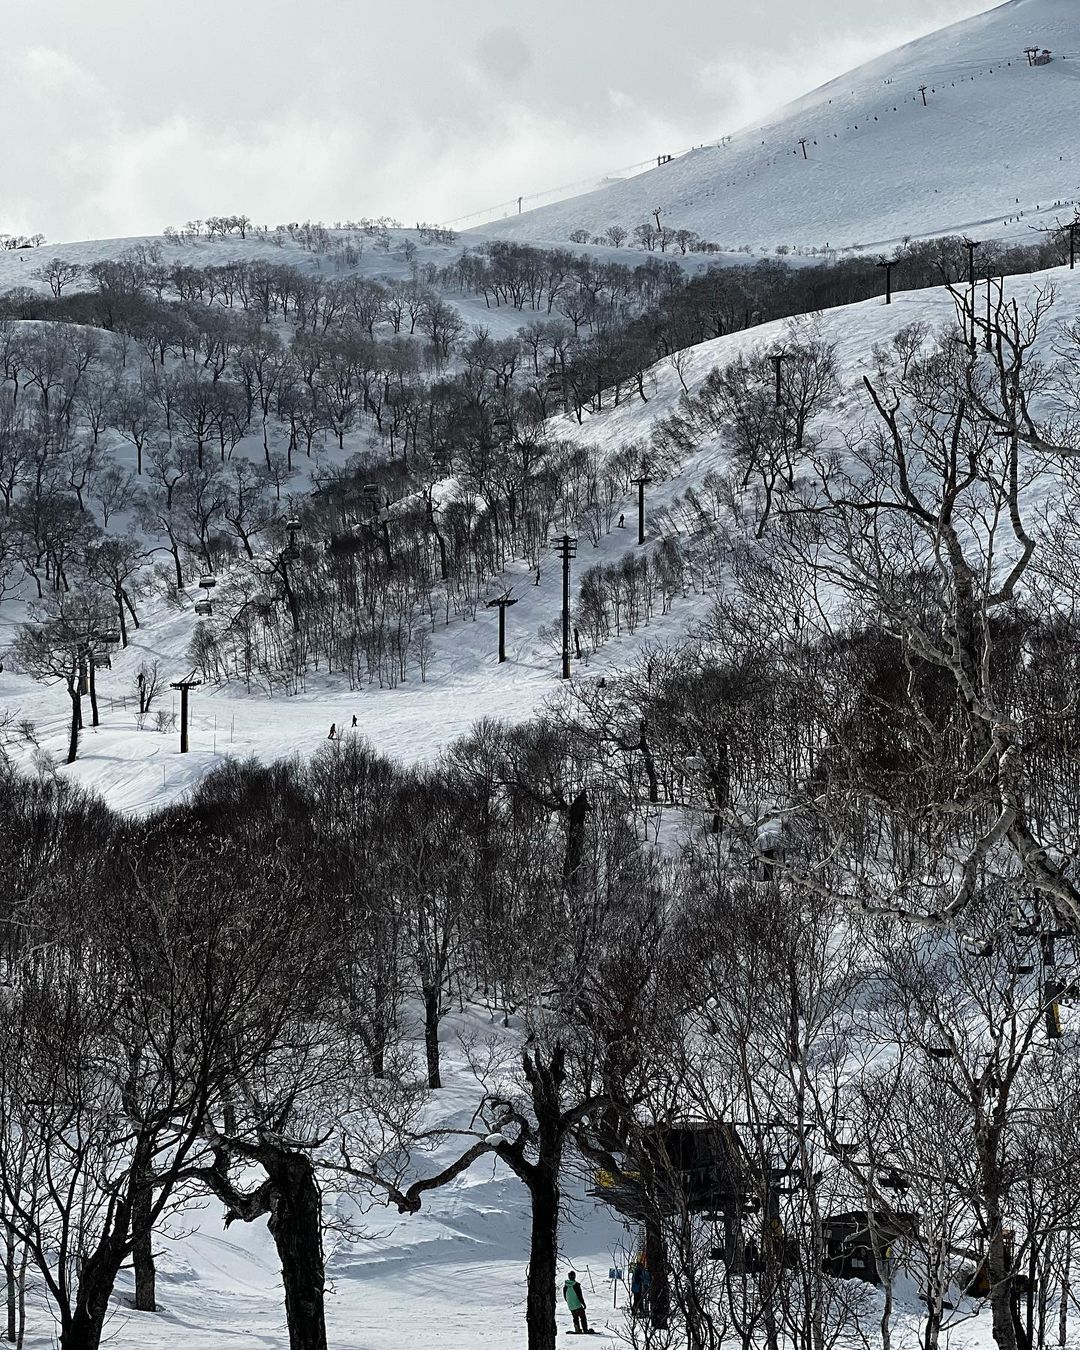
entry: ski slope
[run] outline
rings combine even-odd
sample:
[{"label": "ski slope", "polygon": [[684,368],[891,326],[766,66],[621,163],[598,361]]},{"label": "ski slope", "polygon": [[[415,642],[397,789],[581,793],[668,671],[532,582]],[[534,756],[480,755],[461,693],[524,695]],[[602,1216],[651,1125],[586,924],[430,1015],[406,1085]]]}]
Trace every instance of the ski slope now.
[{"label": "ski slope", "polygon": [[[991,11],[912,42],[832,81],[781,109],[772,119],[628,180],[477,229],[476,234],[532,241],[560,241],[580,227],[597,236],[615,223],[631,230],[661,209],[661,223],[672,229],[688,228],[725,248],[888,249],[903,239],[969,231],[987,238],[1031,240],[1031,227],[1070,217],[1080,194],[1080,144],[1075,131],[1080,98],[1080,7],[1075,0],[1010,0]],[[1033,45],[1053,51],[1051,64],[1031,68],[1023,51]]]},{"label": "ski slope", "polygon": [[[350,690],[344,677],[312,673],[295,696],[272,696],[238,682],[195,689],[191,702],[191,753],[179,755],[177,734],[135,726],[134,680],[141,662],[158,660],[169,681],[188,675],[192,665],[186,654],[195,629],[194,590],[179,611],[159,599],[146,603],[142,626],[97,679],[102,725],[84,730],[77,763],[64,767],[70,709],[64,688],[36,683],[7,666],[0,674],[0,707],[34,723],[34,741],[16,737],[9,744],[16,762],[29,770],[46,761],[64,775],[100,792],[119,811],[141,813],[177,799],[215,765],[228,758],[306,756],[323,744],[332,722],[407,763],[428,762],[484,717],[523,721],[563,694],[556,646],[539,629],[557,624],[561,601],[561,567],[553,556],[543,560],[539,582],[524,561],[510,565],[490,595],[512,585],[519,602],[508,614],[508,662],[497,662],[497,613],[481,604],[474,619],[456,618],[433,633],[433,658],[425,681],[414,675],[396,688]],[[860,376],[873,368],[873,348],[916,320],[937,328],[955,321],[954,301],[946,289],[900,292],[891,307],[876,299],[824,312],[816,321],[822,338],[836,344],[846,396],[823,429],[837,444],[866,411]],[[678,406],[683,386],[671,361],[654,365],[647,377],[648,403],[635,396],[580,423],[561,415],[552,432],[611,455],[630,442],[646,442],[652,426]],[[627,666],[646,643],[679,641],[712,604],[712,595],[689,594],[635,633],[608,643],[574,671],[575,680],[593,679]],[[773,346],[787,329],[784,320],[703,343],[686,353],[681,377],[692,392],[716,365],[724,365],[742,351]],[[685,460],[675,477],[649,486],[649,548],[656,543],[664,508],[711,471],[724,471],[728,455],[722,442],[704,442]],[[1030,301],[1039,289],[1053,288],[1057,298],[1044,334],[1048,359],[1053,328],[1080,317],[1080,271],[1056,270],[1008,279],[1005,294]],[[594,547],[582,536],[573,574],[573,594],[585,568],[600,562],[613,563],[635,548],[636,497],[624,500],[627,529],[612,528]],[[13,599],[0,604],[0,654],[26,614],[21,602]]]},{"label": "ski slope", "polygon": [[[329,1344],[337,1350],[398,1350],[424,1344],[444,1350],[502,1350],[524,1342],[525,1285],[529,1246],[529,1201],[523,1184],[491,1157],[481,1160],[446,1187],[425,1194],[420,1213],[402,1217],[393,1206],[362,1204],[350,1194],[326,1195],[326,1313]],[[158,1313],[135,1311],[131,1270],[123,1271],[112,1299],[105,1343],[120,1350],[234,1350],[241,1346],[287,1350],[284,1298],[277,1255],[265,1219],[223,1227],[223,1206],[205,1199],[176,1215],[156,1240]],[[585,1194],[585,1181],[567,1176],[559,1271],[575,1268],[584,1285],[590,1317],[608,1343],[607,1323],[620,1324],[625,1314],[625,1289],[620,1285],[620,1309],[615,1311],[607,1272],[613,1263],[626,1269],[633,1239],[617,1214]],[[440,1123],[468,1128],[478,1097],[478,1086],[456,1042],[487,1039],[493,1029],[486,1012],[474,1010],[447,1015],[442,1027],[444,1085],[430,1106]],[[54,1343],[40,1291],[31,1293],[26,1350],[52,1350]],[[461,1140],[453,1140],[417,1164],[418,1176],[436,1172],[460,1153]],[[560,1303],[561,1330],[568,1330],[570,1320]]]}]

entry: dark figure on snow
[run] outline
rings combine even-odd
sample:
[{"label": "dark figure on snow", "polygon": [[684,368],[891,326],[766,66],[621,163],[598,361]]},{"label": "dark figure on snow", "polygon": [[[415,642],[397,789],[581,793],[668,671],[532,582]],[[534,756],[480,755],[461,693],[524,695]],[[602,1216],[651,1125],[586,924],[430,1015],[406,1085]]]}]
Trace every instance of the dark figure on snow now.
[{"label": "dark figure on snow", "polygon": [[354,714],[352,717],[351,725],[353,729],[357,728],[358,724],[357,716]]},{"label": "dark figure on snow", "polygon": [[644,1316],[646,1309],[646,1302],[651,1278],[647,1269],[640,1261],[632,1269],[630,1286],[631,1298],[631,1311],[634,1316]]},{"label": "dark figure on snow", "polygon": [[620,514],[618,524],[618,528],[625,528],[624,522],[625,518],[624,514]]},{"label": "dark figure on snow", "polygon": [[336,723],[332,723],[330,727],[329,733],[327,739],[333,741],[336,737]]},{"label": "dark figure on snow", "polygon": [[589,1329],[586,1316],[586,1304],[581,1286],[577,1279],[575,1272],[571,1270],[563,1287],[563,1295],[574,1322],[573,1333],[587,1333]]}]

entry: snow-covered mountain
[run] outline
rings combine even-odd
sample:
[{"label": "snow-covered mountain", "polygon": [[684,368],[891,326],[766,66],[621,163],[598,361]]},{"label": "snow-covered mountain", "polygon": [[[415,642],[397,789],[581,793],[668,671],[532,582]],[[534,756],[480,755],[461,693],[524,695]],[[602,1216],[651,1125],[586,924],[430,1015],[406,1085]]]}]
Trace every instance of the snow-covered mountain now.
[{"label": "snow-covered mountain", "polygon": [[[810,248],[887,247],[903,238],[972,230],[985,237],[1030,239],[1030,227],[1067,215],[1080,195],[1080,152],[1075,129],[1080,93],[1080,7],[1075,0],[1010,0],[987,13],[923,37],[832,81],[781,109],[774,118],[623,182],[481,228],[480,234],[526,240],[560,241],[579,228],[598,236],[614,224],[632,230],[661,210],[661,223],[672,230],[688,229],[726,248]],[[1031,66],[1025,49],[1050,50],[1050,62]]]}]

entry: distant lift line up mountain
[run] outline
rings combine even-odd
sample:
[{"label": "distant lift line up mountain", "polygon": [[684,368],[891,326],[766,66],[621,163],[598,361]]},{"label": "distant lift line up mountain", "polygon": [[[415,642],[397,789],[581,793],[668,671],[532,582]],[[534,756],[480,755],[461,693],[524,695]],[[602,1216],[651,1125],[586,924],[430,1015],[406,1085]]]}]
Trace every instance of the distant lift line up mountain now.
[{"label": "distant lift line up mountain", "polygon": [[[598,235],[614,224],[631,230],[661,210],[661,222],[672,229],[689,229],[726,248],[889,248],[904,237],[970,231],[989,238],[1030,239],[1030,227],[1071,214],[1080,193],[1080,0],[1012,0],[990,11],[917,40],[830,82],[780,110],[772,120],[621,182],[478,228],[476,234],[526,241],[563,241],[577,228]],[[1032,66],[1024,52],[1031,47],[1052,52],[1052,61]]]}]

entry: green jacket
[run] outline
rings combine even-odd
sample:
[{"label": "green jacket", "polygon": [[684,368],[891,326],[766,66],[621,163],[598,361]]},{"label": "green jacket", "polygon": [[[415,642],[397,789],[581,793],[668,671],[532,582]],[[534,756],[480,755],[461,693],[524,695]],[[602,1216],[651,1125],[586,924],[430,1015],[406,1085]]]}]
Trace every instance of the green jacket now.
[{"label": "green jacket", "polygon": [[563,1287],[563,1293],[568,1309],[572,1312],[586,1307],[581,1286],[577,1280],[567,1279]]}]

